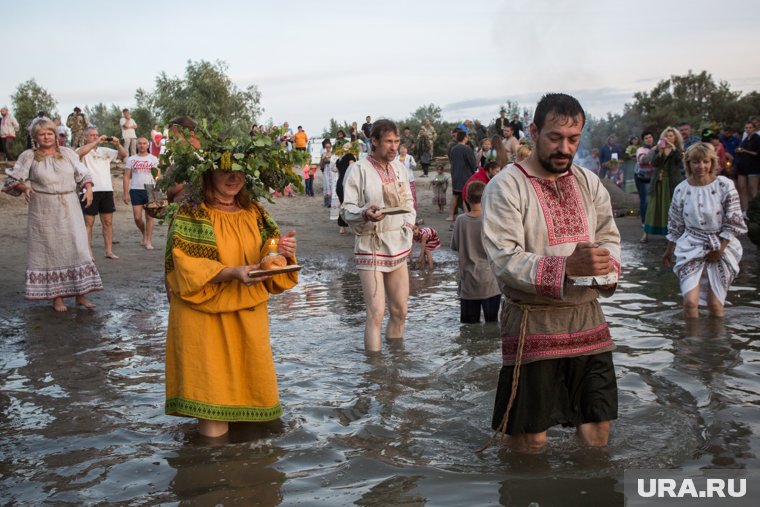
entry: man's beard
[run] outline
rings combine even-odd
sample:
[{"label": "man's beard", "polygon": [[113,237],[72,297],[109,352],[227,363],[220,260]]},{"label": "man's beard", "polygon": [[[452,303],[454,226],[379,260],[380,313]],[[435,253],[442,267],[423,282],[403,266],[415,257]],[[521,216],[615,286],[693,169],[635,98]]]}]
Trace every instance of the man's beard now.
[{"label": "man's beard", "polygon": [[[551,154],[548,158],[543,158],[539,156],[538,160],[542,167],[547,171],[556,174],[564,174],[571,168],[573,160],[573,156],[556,152]],[[562,167],[557,167],[552,164],[552,159],[556,159],[558,157],[566,157],[567,163]],[[538,145],[537,148],[538,151]]]},{"label": "man's beard", "polygon": [[[542,168],[548,172],[555,174],[563,174],[569,171],[572,165],[574,154],[569,154],[556,151],[552,153],[547,157],[542,157],[541,152],[541,144],[539,139],[536,139],[534,150],[534,153],[538,155],[537,158]],[[550,162],[558,157],[566,158],[568,163],[563,167],[556,167]]]}]

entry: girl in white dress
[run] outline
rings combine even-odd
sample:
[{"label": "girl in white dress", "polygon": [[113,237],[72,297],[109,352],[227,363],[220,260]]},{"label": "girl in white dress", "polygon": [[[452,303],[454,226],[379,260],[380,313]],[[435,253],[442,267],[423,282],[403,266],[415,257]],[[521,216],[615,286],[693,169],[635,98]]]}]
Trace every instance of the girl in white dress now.
[{"label": "girl in white dress", "polygon": [[711,315],[722,317],[727,291],[739,271],[739,264],[742,254],[742,247],[737,237],[748,232],[742,217],[739,196],[731,179],[718,175],[717,155],[712,145],[705,143],[695,143],[685,153],[685,165],[687,180],[680,183],[675,189],[669,211],[667,236],[668,244],[662,262],[667,266],[671,266],[671,257],[674,252],[677,259],[673,268],[679,279],[684,301],[684,317],[697,318],[699,304],[706,304]]}]

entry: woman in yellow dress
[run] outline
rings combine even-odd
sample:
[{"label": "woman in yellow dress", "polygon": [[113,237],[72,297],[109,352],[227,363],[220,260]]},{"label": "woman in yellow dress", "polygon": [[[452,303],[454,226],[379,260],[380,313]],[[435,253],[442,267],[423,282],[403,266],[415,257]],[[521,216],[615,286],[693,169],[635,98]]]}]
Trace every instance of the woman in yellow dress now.
[{"label": "woman in yellow dress", "polygon": [[297,273],[250,277],[248,272],[259,268],[272,240],[279,238],[276,251],[286,258],[288,265],[297,263],[295,230],[280,238],[275,223],[253,198],[246,184],[246,173],[241,170],[214,169],[203,172],[200,198],[181,204],[172,221],[166,252],[166,274],[170,297],[170,306],[166,358],[166,414],[198,418],[200,434],[215,438],[227,433],[230,421],[271,421],[279,418],[282,413],[278,395],[275,370],[269,336],[267,303],[269,296],[294,287],[298,283]]}]

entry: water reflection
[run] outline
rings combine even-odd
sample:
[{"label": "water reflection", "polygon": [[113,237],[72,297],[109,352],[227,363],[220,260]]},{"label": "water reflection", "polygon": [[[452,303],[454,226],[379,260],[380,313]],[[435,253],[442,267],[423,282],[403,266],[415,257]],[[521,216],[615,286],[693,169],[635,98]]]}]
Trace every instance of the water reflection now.
[{"label": "water reflection", "polygon": [[760,332],[757,261],[749,247],[723,319],[682,320],[678,285],[672,273],[656,268],[662,249],[635,244],[624,249],[626,269],[619,293],[602,302],[618,347],[615,355],[620,409],[608,450],[580,448],[572,429],[552,428],[548,450],[537,456],[522,456],[495,447],[479,456],[475,452],[491,435],[489,426],[501,360],[498,324],[461,325],[455,291],[456,258],[444,249],[436,251],[436,269],[411,271],[411,297],[406,339],[385,344],[381,355],[365,355],[362,345],[364,311],[359,280],[348,259],[306,260],[299,287],[270,301],[271,334],[284,414],[281,426],[235,425],[227,438],[213,443],[198,438],[194,422],[163,415],[163,356],[167,306],[157,280],[141,281],[135,292],[106,294],[103,310],[55,315],[46,307],[20,306],[0,331],[0,503],[143,504],[179,504],[480,505],[619,505],[623,501],[618,478],[629,468],[759,467],[760,443]]}]

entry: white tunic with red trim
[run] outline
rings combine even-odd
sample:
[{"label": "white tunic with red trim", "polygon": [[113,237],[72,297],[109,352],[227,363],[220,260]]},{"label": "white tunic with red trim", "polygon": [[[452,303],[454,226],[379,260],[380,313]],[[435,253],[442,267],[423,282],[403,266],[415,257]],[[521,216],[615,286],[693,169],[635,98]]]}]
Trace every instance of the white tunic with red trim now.
[{"label": "white tunic with red trim", "polygon": [[572,254],[579,242],[596,242],[609,250],[619,276],[620,272],[620,236],[613,218],[609,195],[598,177],[590,171],[575,165],[567,173],[552,181],[530,176],[517,163],[508,166],[490,181],[483,195],[483,242],[493,271],[503,294],[516,305],[504,305],[501,321],[503,364],[514,364],[523,309],[518,304],[538,307],[529,314],[522,363],[539,360],[595,354],[615,348],[597,299],[601,291],[607,296],[614,292],[567,285],[565,278],[565,259]]},{"label": "white tunic with red trim", "polygon": [[[390,163],[391,170],[387,172],[378,169],[368,157],[357,162],[349,169],[344,178],[344,198],[340,213],[344,221],[350,225],[355,234],[355,260],[358,269],[375,270],[385,272],[393,271],[403,265],[411,252],[413,239],[413,232],[409,226],[415,223],[416,215],[408,178],[408,172],[402,164],[396,161]],[[388,215],[380,222],[370,222],[365,220],[363,213],[371,204],[380,208],[401,206],[412,211],[408,214]]]}]

